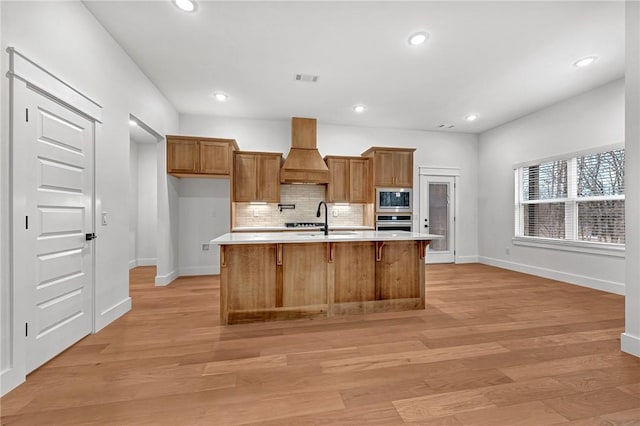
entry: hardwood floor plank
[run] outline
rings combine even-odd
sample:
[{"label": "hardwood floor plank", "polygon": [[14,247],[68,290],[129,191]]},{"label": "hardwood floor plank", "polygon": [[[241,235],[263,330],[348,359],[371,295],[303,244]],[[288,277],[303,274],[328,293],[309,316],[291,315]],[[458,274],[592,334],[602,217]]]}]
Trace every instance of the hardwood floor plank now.
[{"label": "hardwood floor plank", "polygon": [[619,335],[624,326],[624,297],[478,264],[427,266],[427,308],[423,311],[385,313],[228,326],[219,325],[219,276],[181,277],[167,287],[155,287],[153,266],[130,270],[132,310],[96,334],[87,337],[28,376],[27,382],[0,399],[1,425],[169,425],[173,426],[258,424],[267,425],[442,425],[489,424],[496,426],[557,423],[578,426],[640,424],[640,360],[619,351]]},{"label": "hardwood floor plank", "polygon": [[324,373],[340,373],[360,370],[381,369],[409,364],[426,364],[446,360],[451,360],[504,352],[508,352],[508,350],[496,343],[488,343],[486,344],[459,346],[448,348],[430,349],[417,351],[349,358],[349,359],[328,361],[320,363]]},{"label": "hardwood floor plank", "polygon": [[606,414],[640,408],[640,399],[630,395],[617,389],[600,389],[595,391],[581,393],[545,400],[544,403],[568,419],[573,420],[597,416],[597,415]]},{"label": "hardwood floor plank", "polygon": [[566,422],[568,420],[559,414],[553,409],[538,401],[534,401],[505,407],[490,408],[468,413],[460,413],[455,416],[464,426],[493,426],[498,425],[521,426],[539,426],[555,424]]}]

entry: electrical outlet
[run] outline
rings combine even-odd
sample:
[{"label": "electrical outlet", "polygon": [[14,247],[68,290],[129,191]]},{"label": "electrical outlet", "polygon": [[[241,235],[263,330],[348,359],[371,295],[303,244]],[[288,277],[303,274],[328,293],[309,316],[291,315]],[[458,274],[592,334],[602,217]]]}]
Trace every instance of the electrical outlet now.
[{"label": "electrical outlet", "polygon": [[508,247],[505,248],[505,253],[506,255],[510,255],[510,248]]},{"label": "electrical outlet", "polygon": [[253,210],[253,217],[257,217],[259,216],[258,211],[257,207],[256,209],[255,207]]},{"label": "electrical outlet", "polygon": [[337,209],[335,209],[331,212],[333,212],[333,217],[338,217],[338,213],[339,213]]},{"label": "electrical outlet", "polygon": [[208,244],[204,243],[203,245],[202,243],[202,251],[209,251],[210,249],[210,244]]}]

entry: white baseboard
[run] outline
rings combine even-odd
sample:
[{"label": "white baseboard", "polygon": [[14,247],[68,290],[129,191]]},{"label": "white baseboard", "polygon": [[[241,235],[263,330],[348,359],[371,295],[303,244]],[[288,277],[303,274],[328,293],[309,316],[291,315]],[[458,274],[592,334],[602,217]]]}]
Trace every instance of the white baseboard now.
[{"label": "white baseboard", "polygon": [[12,367],[6,369],[0,373],[0,396],[3,396],[18,386],[26,381],[26,377],[24,371],[20,375],[17,368]]},{"label": "white baseboard", "polygon": [[217,265],[213,266],[195,266],[179,267],[179,276],[205,275],[220,275],[220,267]]},{"label": "white baseboard", "polygon": [[102,312],[96,319],[95,324],[95,328],[94,333],[96,333],[103,328],[123,315],[131,310],[132,302],[130,297],[128,297],[123,300],[119,302],[107,309]]},{"label": "white baseboard", "polygon": [[640,337],[630,335],[626,333],[621,333],[621,349],[622,351],[640,358]]},{"label": "white baseboard", "polygon": [[140,258],[136,259],[133,259],[129,261],[129,269],[132,269],[139,266],[156,266],[157,264],[157,259],[155,258]]},{"label": "white baseboard", "polygon": [[169,273],[165,275],[156,275],[155,280],[155,286],[165,286],[169,284],[173,281],[178,277],[178,272],[174,270]]},{"label": "white baseboard", "polygon": [[456,256],[455,261],[456,264],[475,263],[478,263],[478,257],[477,255],[475,256]]},{"label": "white baseboard", "polygon": [[624,283],[610,281],[554,270],[528,265],[492,258],[480,256],[478,259],[480,263],[501,268],[529,274],[590,288],[620,295],[625,295],[625,290]]}]

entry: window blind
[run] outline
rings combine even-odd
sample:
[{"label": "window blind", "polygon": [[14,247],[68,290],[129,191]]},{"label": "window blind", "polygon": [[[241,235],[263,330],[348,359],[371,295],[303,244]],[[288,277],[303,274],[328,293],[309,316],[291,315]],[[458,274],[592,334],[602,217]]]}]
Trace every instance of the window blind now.
[{"label": "window blind", "polygon": [[624,149],[613,150],[540,163],[521,167],[515,170],[516,196],[515,209],[515,235],[521,236],[619,244],[624,244]]}]

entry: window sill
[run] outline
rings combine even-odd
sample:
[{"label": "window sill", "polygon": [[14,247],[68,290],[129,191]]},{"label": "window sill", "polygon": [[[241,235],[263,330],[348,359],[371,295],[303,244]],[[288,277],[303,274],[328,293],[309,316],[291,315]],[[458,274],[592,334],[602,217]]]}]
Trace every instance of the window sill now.
[{"label": "window sill", "polygon": [[533,247],[556,250],[584,253],[607,256],[625,258],[625,246],[614,244],[590,242],[558,240],[544,238],[530,237],[512,237],[513,245]]}]

